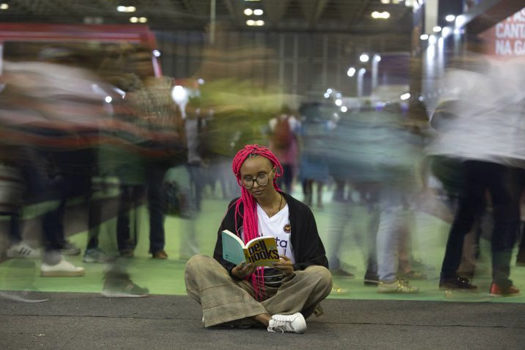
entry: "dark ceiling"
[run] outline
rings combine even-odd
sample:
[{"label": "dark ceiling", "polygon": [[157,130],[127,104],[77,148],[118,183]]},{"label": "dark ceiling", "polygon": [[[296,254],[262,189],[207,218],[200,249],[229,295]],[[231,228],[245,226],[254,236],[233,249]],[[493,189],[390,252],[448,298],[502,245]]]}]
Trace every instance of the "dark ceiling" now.
[{"label": "dark ceiling", "polygon": [[[360,34],[390,32],[409,32],[411,27],[411,18],[412,8],[405,5],[403,0],[393,0],[388,4],[384,4],[379,0],[266,0],[256,1],[234,0],[216,0],[216,17],[218,22],[225,23],[237,29],[256,30],[346,32]],[[204,29],[210,22],[210,0],[8,0],[0,1],[0,3],[8,3],[9,9],[0,11],[0,22],[76,23],[101,23],[108,24],[129,23],[130,16],[148,17],[148,24],[153,30]],[[262,8],[264,13],[260,18],[265,21],[264,27],[246,27],[247,18],[243,12],[245,8]],[[372,11],[386,11],[390,12],[391,17],[386,20],[376,20],[371,18]],[[135,13],[121,13],[116,10],[118,5],[133,6],[137,9]]]}]

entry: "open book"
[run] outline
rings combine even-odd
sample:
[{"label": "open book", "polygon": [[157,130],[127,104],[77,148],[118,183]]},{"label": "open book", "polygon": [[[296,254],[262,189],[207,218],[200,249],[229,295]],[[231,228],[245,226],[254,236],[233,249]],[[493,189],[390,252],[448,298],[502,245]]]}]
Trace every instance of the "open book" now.
[{"label": "open book", "polygon": [[228,261],[237,265],[243,262],[249,263],[253,263],[257,266],[272,266],[273,263],[279,261],[279,256],[276,241],[274,237],[258,237],[251,240],[245,245],[243,241],[235,234],[228,230],[224,230],[222,233],[222,238],[223,258]]}]

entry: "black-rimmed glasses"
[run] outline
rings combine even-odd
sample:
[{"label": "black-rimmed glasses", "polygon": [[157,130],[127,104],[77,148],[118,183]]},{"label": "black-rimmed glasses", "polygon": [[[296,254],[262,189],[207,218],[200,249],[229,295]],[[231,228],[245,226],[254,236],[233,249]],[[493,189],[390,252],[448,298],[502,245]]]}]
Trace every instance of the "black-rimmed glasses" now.
[{"label": "black-rimmed glasses", "polygon": [[265,186],[268,184],[269,180],[269,174],[265,172],[260,172],[256,177],[248,176],[242,178],[242,182],[243,186],[247,189],[251,189],[256,181],[259,186]]}]

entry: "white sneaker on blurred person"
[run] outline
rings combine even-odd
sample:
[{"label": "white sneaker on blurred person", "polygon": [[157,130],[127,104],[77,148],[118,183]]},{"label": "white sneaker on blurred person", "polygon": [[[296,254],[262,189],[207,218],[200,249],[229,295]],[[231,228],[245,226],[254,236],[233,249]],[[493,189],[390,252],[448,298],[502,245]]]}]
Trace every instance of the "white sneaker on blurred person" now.
[{"label": "white sneaker on blurred person", "polygon": [[39,258],[41,257],[41,253],[39,249],[37,249],[30,247],[27,243],[23,242],[19,242],[10,246],[7,250],[6,254],[8,258]]},{"label": "white sneaker on blurred person", "polygon": [[84,268],[75,266],[66,260],[62,257],[58,264],[52,265],[47,264],[43,262],[41,265],[41,277],[76,277],[83,276],[85,272]]},{"label": "white sneaker on blurred person", "polygon": [[275,314],[271,318],[269,322],[268,329],[267,327],[268,332],[278,332],[285,333],[283,332],[300,333],[304,333],[307,327],[305,319],[301,313],[297,312],[297,313],[290,315]]}]

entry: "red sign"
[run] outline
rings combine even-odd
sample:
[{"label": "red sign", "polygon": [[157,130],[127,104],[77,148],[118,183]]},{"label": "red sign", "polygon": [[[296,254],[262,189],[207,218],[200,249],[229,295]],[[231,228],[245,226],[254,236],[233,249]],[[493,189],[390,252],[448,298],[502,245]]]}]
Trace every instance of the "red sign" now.
[{"label": "red sign", "polygon": [[512,57],[525,56],[525,7],[511,16],[510,16],[490,29],[480,34],[480,37],[486,41],[486,50],[487,54],[502,57]]}]

